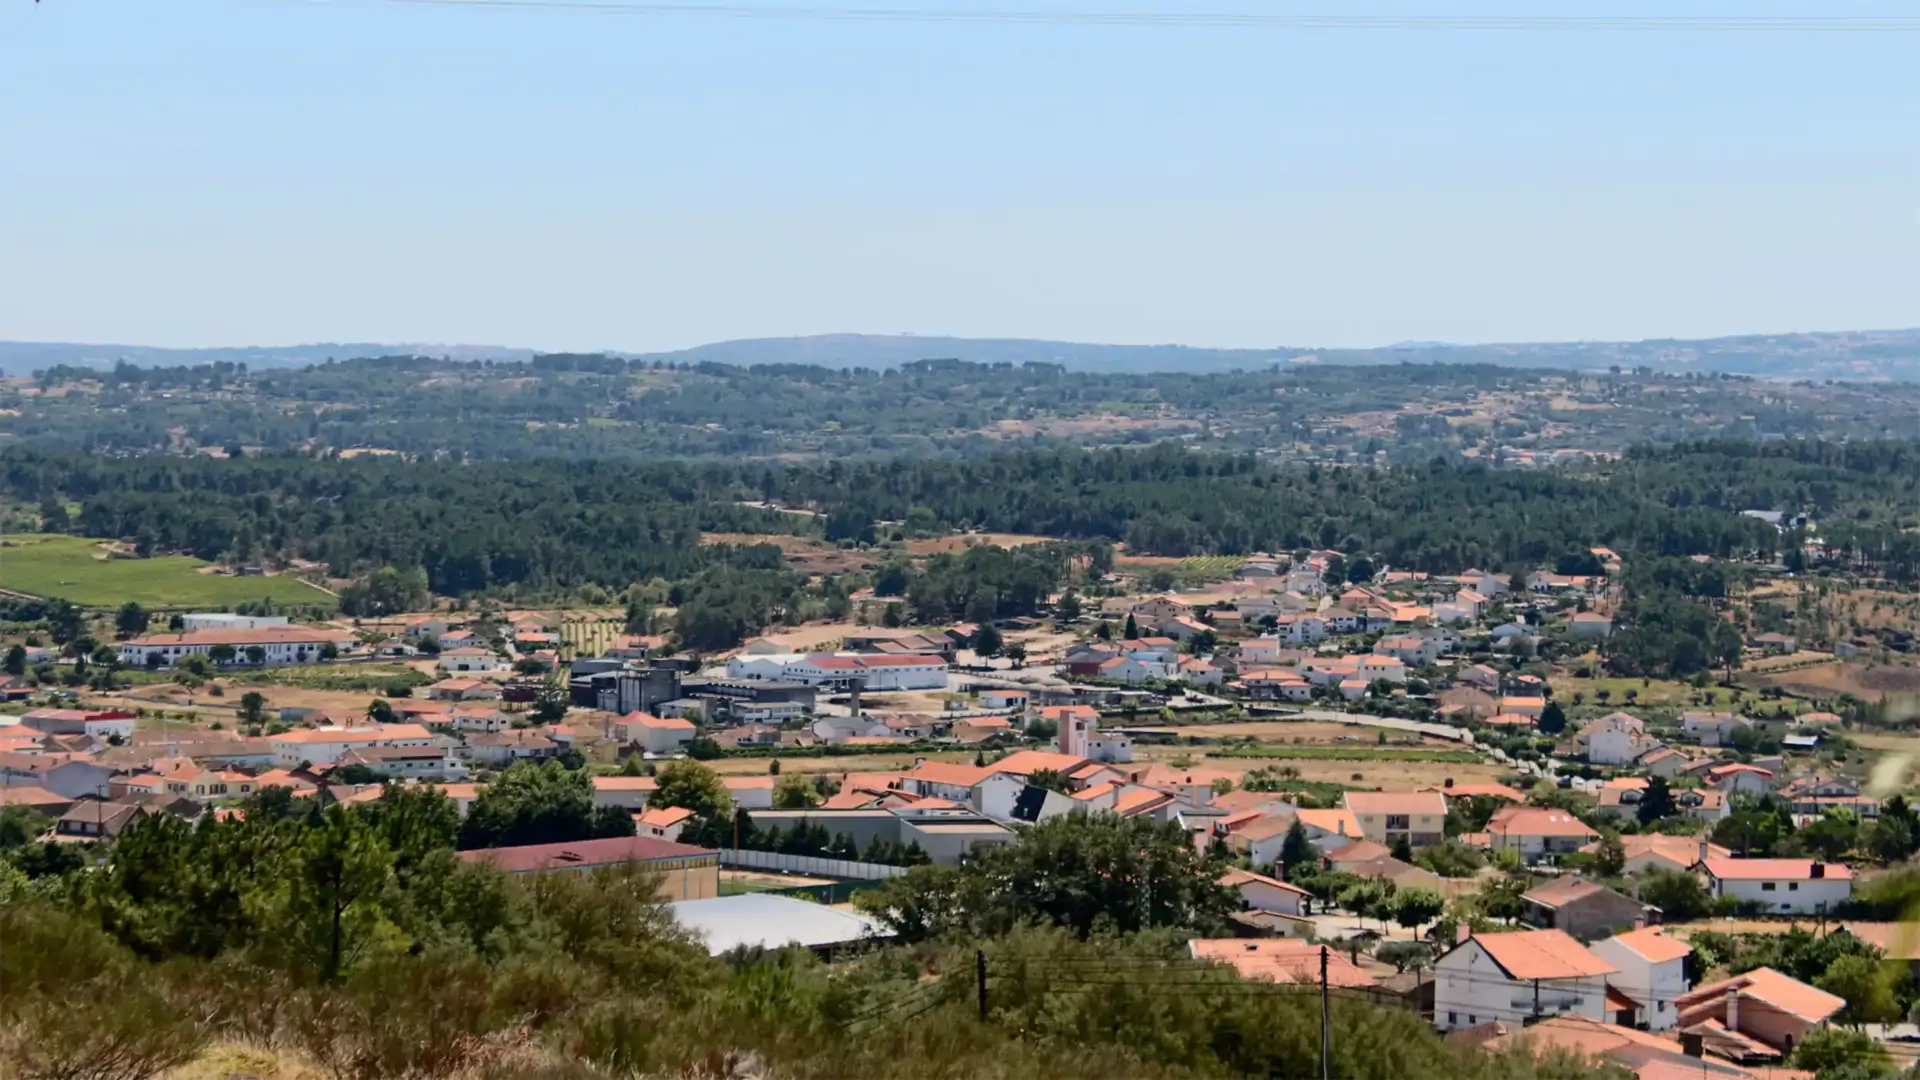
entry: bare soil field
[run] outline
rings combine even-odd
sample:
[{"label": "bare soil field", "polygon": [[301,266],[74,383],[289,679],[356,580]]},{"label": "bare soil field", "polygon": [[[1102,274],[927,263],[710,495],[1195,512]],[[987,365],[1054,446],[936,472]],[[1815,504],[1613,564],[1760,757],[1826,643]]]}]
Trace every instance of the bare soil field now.
[{"label": "bare soil field", "polygon": [[936,538],[911,539],[905,542],[906,549],[910,555],[920,556],[959,551],[978,546],[995,546],[1010,548],[1053,541],[1058,538],[1037,535],[1002,533],[968,533]]},{"label": "bare soil field", "polygon": [[1485,763],[1453,764],[1426,762],[1306,760],[1289,760],[1216,757],[1177,747],[1136,747],[1136,761],[1186,759],[1195,767],[1219,771],[1237,776],[1264,767],[1289,767],[1297,770],[1302,780],[1401,790],[1442,785],[1449,777],[1458,782],[1492,782],[1506,775],[1509,771],[1499,766]]},{"label": "bare soil field", "polygon": [[[916,760],[923,758],[930,760],[970,764],[974,759],[974,751],[932,754],[888,753],[810,757],[779,757],[781,775],[796,774],[815,775],[819,774],[840,775],[849,772],[878,772],[901,771],[912,768]],[[706,763],[717,773],[724,776],[767,775],[771,759],[748,757],[714,759]]]},{"label": "bare soil field", "polygon": [[1848,693],[1865,700],[1881,700],[1889,696],[1920,693],[1920,668],[1869,664],[1851,661],[1837,661],[1768,675],[1763,672],[1742,676],[1739,681],[1748,686],[1775,685],[1797,695],[1818,698]]},{"label": "bare soil field", "polygon": [[[1209,738],[1251,737],[1263,743],[1278,745],[1293,744],[1312,746],[1377,746],[1376,730],[1324,721],[1263,721],[1229,722],[1158,726],[1150,729],[1176,735]],[[1459,749],[1458,743],[1421,736],[1418,743],[1441,749]],[[1402,741],[1412,733],[1388,732],[1393,746],[1411,746],[1416,744]]]}]

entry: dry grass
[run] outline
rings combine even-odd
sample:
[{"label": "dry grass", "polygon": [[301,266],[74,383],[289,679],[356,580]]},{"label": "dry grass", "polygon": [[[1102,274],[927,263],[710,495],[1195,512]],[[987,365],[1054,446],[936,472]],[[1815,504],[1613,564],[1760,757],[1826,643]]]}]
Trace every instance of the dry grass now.
[{"label": "dry grass", "polygon": [[1891,695],[1920,693],[1920,668],[1872,664],[1855,661],[1837,661],[1792,670],[1773,675],[1758,673],[1743,676],[1740,681],[1746,685],[1774,685],[1800,696],[1815,698],[1835,697],[1845,692],[1865,700],[1879,700]]},{"label": "dry grass", "polygon": [[[1229,722],[1158,726],[1149,730],[1202,738],[1251,737],[1263,743],[1277,745],[1292,744],[1328,746],[1376,746],[1378,729],[1321,721],[1262,720],[1246,722]],[[1435,738],[1418,737],[1418,744],[1445,749],[1459,749],[1459,744]],[[1409,746],[1414,744],[1401,741],[1409,737],[1411,733],[1388,730],[1388,737],[1394,746]]]},{"label": "dry grass", "polygon": [[[911,769],[918,758],[959,763],[972,763],[975,751],[926,754],[902,753],[881,753],[811,757],[779,757],[781,774],[838,775],[850,772],[887,772]],[[738,757],[717,759],[706,762],[717,774],[731,776],[762,775],[768,774],[771,758]]]},{"label": "dry grass", "polygon": [[936,538],[913,539],[905,542],[907,553],[917,556],[960,551],[970,547],[991,546],[1011,548],[1052,541],[1057,538],[1036,535],[1005,533],[969,533]]},{"label": "dry grass", "polygon": [[1240,775],[1264,767],[1288,767],[1298,770],[1302,780],[1358,785],[1394,790],[1409,790],[1421,787],[1440,786],[1448,777],[1460,782],[1495,781],[1508,774],[1508,770],[1486,763],[1458,764],[1415,762],[1256,759],[1210,756],[1175,747],[1138,747],[1135,760],[1170,760],[1184,756],[1195,766]]}]

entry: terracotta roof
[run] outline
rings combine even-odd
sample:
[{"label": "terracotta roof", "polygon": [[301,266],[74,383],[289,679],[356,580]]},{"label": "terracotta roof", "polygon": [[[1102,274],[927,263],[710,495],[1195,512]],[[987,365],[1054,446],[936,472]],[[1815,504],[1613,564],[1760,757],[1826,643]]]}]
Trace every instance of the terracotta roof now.
[{"label": "terracotta roof", "polygon": [[1346,864],[1366,862],[1391,856],[1391,850],[1384,845],[1368,840],[1357,840],[1325,854],[1328,861],[1336,866]]},{"label": "terracotta roof", "polygon": [[1025,776],[1044,769],[1064,773],[1076,767],[1086,760],[1079,756],[1036,750],[1021,750],[988,764],[985,769],[991,773],[1007,773]]},{"label": "terracotta roof", "polygon": [[622,722],[630,725],[637,724],[645,728],[665,730],[690,731],[695,730],[695,724],[683,718],[664,718],[643,712],[637,711],[622,716]]},{"label": "terracotta roof", "polygon": [[1115,814],[1125,817],[1136,816],[1172,802],[1174,796],[1147,788],[1133,788],[1122,792],[1116,799],[1112,808]]},{"label": "terracotta roof", "polygon": [[1684,1023],[1691,1023],[1687,1015],[1722,1001],[1729,991],[1737,990],[1743,999],[1755,998],[1798,1018],[1818,1024],[1847,1005],[1844,999],[1803,983],[1773,969],[1762,967],[1723,981],[1696,988],[1675,999]]},{"label": "terracotta roof", "polygon": [[1660,927],[1646,927],[1616,935],[1610,939],[1627,948],[1650,962],[1659,963],[1684,958],[1691,953],[1690,945],[1666,935]]},{"label": "terracotta roof", "polygon": [[[1696,837],[1674,836],[1659,834],[1638,834],[1619,837],[1628,860],[1648,856],[1657,856],[1683,866],[1690,866],[1698,861],[1700,840]],[[1708,843],[1708,857],[1729,858],[1733,853],[1728,849]]]},{"label": "terracotta roof", "polygon": [[345,631],[308,626],[279,626],[238,629],[215,628],[171,633],[142,635],[120,643],[121,647],[152,648],[174,646],[206,646],[229,644],[242,647],[253,644],[287,644],[331,642],[337,644],[352,643],[355,635]]},{"label": "terracotta roof", "polygon": [[1218,883],[1234,889],[1246,884],[1257,884],[1275,888],[1304,897],[1312,895],[1306,890],[1276,878],[1238,868],[1230,868],[1220,878]]},{"label": "terracotta roof", "polygon": [[1814,880],[1814,867],[1821,867],[1821,877],[1838,880],[1851,880],[1853,876],[1852,868],[1842,863],[1820,863],[1816,861],[1793,859],[1757,859],[1708,857],[1702,864],[1713,877],[1723,880]]},{"label": "terracotta roof", "polygon": [[1617,973],[1616,969],[1559,929],[1544,929],[1528,931],[1475,935],[1469,940],[1479,944],[1510,977],[1519,980],[1576,978]]},{"label": "terracotta roof", "polygon": [[1524,806],[1506,808],[1497,813],[1489,826],[1489,831],[1496,836],[1523,836],[1596,838],[1599,834],[1568,811],[1539,807]]},{"label": "terracotta roof", "polygon": [[1446,813],[1445,798],[1435,791],[1413,792],[1361,792],[1349,791],[1344,794],[1345,807],[1357,814],[1374,815],[1401,815],[1443,817]]},{"label": "terracotta roof", "polygon": [[1092,801],[1116,790],[1117,785],[1109,782],[1095,785],[1073,794],[1074,799],[1080,801]]},{"label": "terracotta roof", "polygon": [[1523,899],[1550,908],[1556,908],[1610,890],[1588,879],[1568,875],[1534,888],[1523,895]]},{"label": "terracotta roof", "polygon": [[962,764],[933,761],[925,761],[904,775],[909,778],[928,782],[969,788],[995,774],[992,769]]},{"label": "terracotta roof", "polygon": [[1289,831],[1295,819],[1294,814],[1280,814],[1268,813],[1262,815],[1256,820],[1235,829],[1233,835],[1248,844],[1282,835]]},{"label": "terracotta roof", "polygon": [[36,785],[0,785],[0,807],[16,805],[34,807],[68,806],[76,800],[58,794]]},{"label": "terracotta roof", "polygon": [[650,809],[634,815],[636,821],[654,828],[667,828],[693,817],[693,811],[683,807],[664,807],[666,808]]},{"label": "terracotta roof", "polygon": [[1345,809],[1302,809],[1296,812],[1298,819],[1305,825],[1337,835],[1358,838],[1363,836],[1363,832],[1353,811]]},{"label": "terracotta roof", "polygon": [[710,850],[656,838],[635,836],[463,851],[458,854],[463,861],[488,863],[510,873],[521,873],[545,869],[579,869],[589,867],[713,855]]},{"label": "terracotta roof", "polygon": [[1323,954],[1327,965],[1327,981],[1330,986],[1353,988],[1370,988],[1377,985],[1373,978],[1354,965],[1340,951],[1297,939],[1272,938],[1268,939],[1196,939],[1188,942],[1193,958],[1231,965],[1245,979],[1259,979],[1286,984],[1318,983]]}]

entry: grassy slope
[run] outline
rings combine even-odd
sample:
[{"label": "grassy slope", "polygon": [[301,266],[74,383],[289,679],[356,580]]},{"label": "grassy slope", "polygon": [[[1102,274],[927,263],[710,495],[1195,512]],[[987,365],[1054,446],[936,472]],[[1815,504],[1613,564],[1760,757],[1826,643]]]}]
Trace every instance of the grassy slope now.
[{"label": "grassy slope", "polygon": [[9,546],[0,547],[0,588],[43,596],[58,597],[89,606],[111,607],[132,600],[153,608],[178,607],[224,608],[265,598],[282,604],[331,605],[332,596],[293,577],[240,577],[198,572],[206,563],[188,556],[166,556],[144,559],[97,559],[96,541],[80,537],[35,534],[4,537]]}]

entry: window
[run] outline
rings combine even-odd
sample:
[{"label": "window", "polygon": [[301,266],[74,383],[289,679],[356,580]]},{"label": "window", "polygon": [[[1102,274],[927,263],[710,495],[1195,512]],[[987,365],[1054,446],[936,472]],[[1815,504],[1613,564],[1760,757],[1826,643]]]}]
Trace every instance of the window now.
[{"label": "window", "polygon": [[1777,885],[1773,882],[1763,882],[1761,885],[1761,891],[1777,891]]},{"label": "window", "polygon": [[1790,892],[1794,892],[1798,891],[1799,885],[1796,881],[1788,884],[1788,889]]},{"label": "window", "polygon": [[1396,815],[1390,814],[1386,816],[1385,828],[1390,831],[1404,831],[1410,829],[1410,817],[1406,815]]}]

